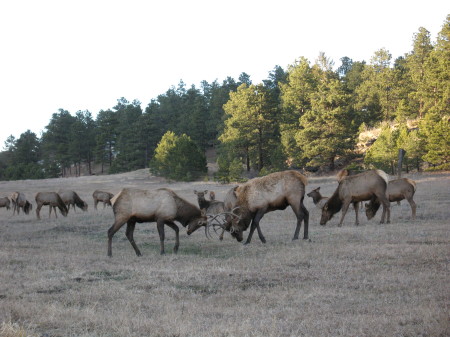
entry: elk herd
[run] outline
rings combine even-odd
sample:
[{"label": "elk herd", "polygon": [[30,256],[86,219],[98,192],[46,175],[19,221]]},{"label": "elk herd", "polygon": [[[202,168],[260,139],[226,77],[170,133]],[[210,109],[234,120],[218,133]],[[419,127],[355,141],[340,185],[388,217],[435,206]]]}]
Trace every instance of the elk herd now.
[{"label": "elk herd", "polygon": [[[187,228],[188,236],[200,228],[204,228],[206,236],[210,237],[210,230],[219,231],[219,237],[221,241],[226,231],[239,242],[243,241],[245,231],[249,229],[245,244],[250,244],[255,229],[261,242],[266,242],[259,223],[266,213],[278,210],[284,210],[290,205],[296,219],[293,240],[297,240],[303,223],[303,239],[308,239],[309,221],[309,212],[304,205],[307,181],[306,176],[294,170],[288,170],[253,179],[228,189],[223,201],[216,200],[214,191],[193,191],[197,198],[198,206],[186,200],[170,189],[164,188],[152,190],[125,188],[115,195],[109,192],[96,190],[92,195],[95,210],[99,202],[103,203],[104,208],[108,205],[112,207],[114,215],[114,222],[107,232],[108,242],[107,256],[112,256],[112,240],[115,233],[126,224],[125,234],[137,256],[142,256],[133,236],[136,223],[155,222],[160,240],[160,253],[164,255],[165,226],[170,227],[175,233],[175,245],[173,249],[176,254],[179,247],[179,229],[176,222]],[[390,223],[390,202],[399,202],[405,199],[410,203],[413,220],[416,216],[416,205],[413,199],[417,184],[412,180],[406,178],[389,181],[387,174],[380,170],[371,170],[356,174],[343,169],[337,176],[337,186],[332,196],[321,196],[320,185],[306,194],[321,211],[320,225],[325,225],[337,212],[342,211],[338,226],[341,226],[350,205],[352,205],[356,216],[355,224],[359,225],[359,215],[360,203],[366,201],[365,208],[366,217],[371,220],[382,205],[381,223]],[[49,206],[49,218],[52,210],[57,218],[56,207],[63,216],[67,216],[71,206],[87,212],[88,206],[74,190],[60,190],[56,192],[40,192],[35,195],[36,215],[39,220],[42,206]],[[22,192],[14,192],[8,197],[0,197],[0,207],[13,208],[13,215],[21,210],[27,215],[33,207]]]}]

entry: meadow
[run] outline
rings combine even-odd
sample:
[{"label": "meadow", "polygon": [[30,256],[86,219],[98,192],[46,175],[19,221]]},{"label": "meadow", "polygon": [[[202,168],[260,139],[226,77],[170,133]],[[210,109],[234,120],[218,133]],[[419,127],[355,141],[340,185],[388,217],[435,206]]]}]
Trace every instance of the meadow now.
[{"label": "meadow", "polygon": [[[178,254],[172,254],[175,233],[166,226],[166,256],[159,255],[159,238],[155,223],[136,224],[135,240],[143,255],[138,258],[125,236],[125,225],[113,238],[113,258],[107,257],[107,231],[114,219],[112,209],[99,204],[98,211],[93,208],[92,192],[97,189],[118,193],[123,187],[154,188],[167,187],[197,205],[193,190],[213,190],[220,201],[231,186],[210,182],[178,183],[150,176],[146,169],[124,174],[70,178],[0,182],[0,197],[21,190],[34,205],[30,215],[13,215],[12,211],[0,208],[0,337],[34,336],[48,337],[65,336],[180,336],[450,336],[450,172],[404,175],[417,181],[417,220],[411,220],[410,205],[404,200],[400,206],[391,203],[391,223],[379,225],[381,211],[370,221],[361,213],[360,226],[354,226],[355,212],[350,209],[341,228],[337,226],[339,213],[325,226],[319,226],[320,212],[307,196],[305,204],[310,213],[309,240],[292,241],[296,219],[290,209],[269,213],[261,220],[261,228],[267,240],[266,244],[261,243],[256,233],[248,246],[239,243],[226,234],[224,240],[208,239],[202,229],[189,236],[180,224],[180,246]],[[41,220],[36,219],[34,195],[41,191],[56,191],[60,189],[73,189],[89,204],[88,212],[71,209],[67,217],[48,217],[47,205],[41,211]],[[319,186],[323,195],[331,195],[338,184],[334,176],[308,178],[307,192]]]}]

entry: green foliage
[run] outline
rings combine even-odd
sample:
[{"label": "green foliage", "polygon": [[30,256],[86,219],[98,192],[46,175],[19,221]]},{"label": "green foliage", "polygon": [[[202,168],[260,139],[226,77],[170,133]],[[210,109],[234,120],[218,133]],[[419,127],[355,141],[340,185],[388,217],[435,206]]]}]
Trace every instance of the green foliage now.
[{"label": "green foliage", "polygon": [[435,168],[442,169],[450,169],[450,116],[444,116],[442,117],[438,114],[429,113],[421,123],[420,126],[420,131],[425,141],[425,149],[426,153],[422,156],[424,160],[432,164]]},{"label": "green foliage", "polygon": [[152,173],[174,180],[190,181],[198,178],[207,173],[206,159],[205,155],[195,143],[186,135],[177,136],[174,132],[168,131],[162,138],[155,151],[154,156],[150,164],[150,169]]},{"label": "green foliage", "polygon": [[397,159],[398,155],[397,140],[399,134],[398,130],[393,130],[388,123],[382,126],[382,130],[379,136],[375,142],[370,148],[367,152],[364,161],[366,165],[371,165],[382,170],[389,171],[393,174],[395,173],[394,171],[395,163]]}]

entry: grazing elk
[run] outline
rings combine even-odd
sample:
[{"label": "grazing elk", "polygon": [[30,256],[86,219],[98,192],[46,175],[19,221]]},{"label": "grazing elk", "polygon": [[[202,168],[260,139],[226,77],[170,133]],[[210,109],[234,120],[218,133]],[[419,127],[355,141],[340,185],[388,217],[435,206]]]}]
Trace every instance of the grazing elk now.
[{"label": "grazing elk", "polygon": [[112,199],[113,209],[115,219],[114,224],[108,229],[108,256],[112,257],[112,239],[115,233],[127,222],[126,236],[134,249],[137,256],[142,256],[134,240],[133,235],[136,223],[149,222],[156,222],[158,231],[160,238],[160,253],[165,254],[164,243],[165,236],[164,225],[167,225],[175,231],[176,237],[174,252],[178,252],[179,242],[179,227],[173,222],[176,221],[185,227],[193,224],[206,225],[207,219],[206,215],[196,206],[181,198],[173,191],[169,189],[163,188],[155,190],[145,190],[125,188]]},{"label": "grazing elk", "polygon": [[[396,202],[400,205],[400,201],[406,199],[409,203],[411,207],[412,215],[412,219],[416,219],[416,204],[413,199],[416,189],[416,184],[413,180],[406,178],[402,178],[394,180],[388,182],[386,193],[388,197],[389,202]],[[372,198],[370,202],[365,204],[366,215],[369,220],[373,218],[380,207],[380,203],[378,199]]]},{"label": "grazing elk", "polygon": [[8,211],[10,208],[10,199],[7,197],[1,197],[0,200],[0,208],[3,207],[5,207]]},{"label": "grazing elk", "polygon": [[378,198],[383,205],[383,212],[381,220],[381,223],[384,223],[386,214],[387,212],[387,223],[390,223],[390,206],[386,194],[388,178],[386,173],[380,170],[371,170],[359,174],[347,176],[341,179],[337,188],[331,197],[327,201],[322,209],[322,214],[320,222],[321,225],[325,225],[334,215],[342,209],[342,215],[339,224],[341,226],[349,206],[352,202],[354,207],[356,216],[355,224],[359,225],[358,211],[359,207],[359,202],[369,200],[373,198]]},{"label": "grazing elk", "polygon": [[52,207],[57,219],[57,215],[56,208],[57,206],[63,216],[67,216],[68,210],[65,204],[57,192],[38,192],[35,197],[37,205],[36,212],[37,218],[40,219],[40,209],[45,205],[49,205],[49,219],[51,216]]},{"label": "grazing elk", "polygon": [[71,190],[59,190],[58,193],[61,198],[66,206],[67,206],[67,210],[69,213],[70,209],[70,205],[71,207],[72,205],[75,212],[75,205],[84,211],[88,211],[88,206],[86,202],[82,200],[76,192]]},{"label": "grazing elk", "polygon": [[[194,194],[196,194],[198,203],[201,210],[205,210],[206,216],[213,216],[224,212],[224,202],[215,200],[215,195],[213,191],[210,191],[210,200],[206,200],[205,195],[207,194],[208,190],[201,192],[194,190]],[[198,228],[188,228],[187,233],[189,235]],[[219,237],[222,241],[225,229],[224,231],[223,229]]]},{"label": "grazing elk", "polygon": [[108,205],[112,207],[111,203],[111,199],[115,196],[112,193],[98,190],[95,190],[92,195],[94,200],[94,207],[97,211],[97,205],[99,202],[103,202],[103,208],[105,208],[107,204]]},{"label": "grazing elk", "polygon": [[243,239],[243,233],[251,224],[250,231],[245,244],[250,244],[254,230],[257,229],[261,241],[265,243],[266,241],[259,227],[259,222],[266,213],[277,210],[284,210],[290,205],[296,216],[297,222],[293,240],[298,239],[302,221],[304,221],[304,239],[308,239],[308,235],[309,213],[304,204],[305,187],[307,183],[307,178],[297,171],[289,170],[288,171],[276,172],[263,177],[253,179],[243,184],[229,190],[225,198],[225,211],[236,213],[237,217],[228,217],[227,222],[222,226],[240,243]]},{"label": "grazing elk", "polygon": [[313,199],[313,203],[315,204],[317,208],[322,209],[329,198],[330,197],[325,197],[321,195],[320,191],[320,187],[317,187],[317,188],[308,193],[307,196],[312,198]]},{"label": "grazing elk", "polygon": [[10,198],[13,204],[13,216],[17,210],[17,214],[19,214],[20,210],[21,207],[25,214],[29,214],[29,212],[32,208],[32,204],[27,200],[25,194],[21,192],[15,192],[11,194]]}]

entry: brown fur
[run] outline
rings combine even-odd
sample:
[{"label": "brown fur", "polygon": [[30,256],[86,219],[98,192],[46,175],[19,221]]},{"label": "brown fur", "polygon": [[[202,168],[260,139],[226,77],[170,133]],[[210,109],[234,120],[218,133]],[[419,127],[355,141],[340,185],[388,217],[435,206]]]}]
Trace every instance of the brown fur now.
[{"label": "brown fur", "polygon": [[74,212],[75,210],[75,205],[84,211],[88,211],[88,206],[86,202],[82,200],[76,192],[71,190],[59,190],[58,193],[63,201],[67,207],[68,212],[70,210],[70,206],[73,206]]},{"label": "brown fur", "polygon": [[37,218],[40,219],[40,209],[45,205],[49,205],[49,219],[51,216],[51,212],[53,207],[56,219],[57,215],[56,208],[57,206],[63,216],[67,216],[68,210],[65,204],[58,193],[54,192],[38,192],[35,197],[37,205],[36,212]]},{"label": "brown fur", "polygon": [[313,199],[313,203],[315,204],[317,208],[322,209],[329,198],[330,197],[325,197],[321,195],[320,191],[320,187],[318,187],[307,194],[307,196],[312,198]]},{"label": "brown fur", "polygon": [[[224,212],[224,202],[220,201],[213,200],[211,197],[211,193],[213,193],[215,199],[215,195],[213,191],[210,192],[210,200],[206,200],[205,195],[207,194],[208,190],[201,192],[194,190],[194,194],[196,194],[198,203],[201,210],[204,210],[207,215],[215,215]],[[192,234],[196,230],[201,227],[197,224],[193,223],[192,226],[189,226],[187,232],[188,235]],[[220,240],[222,240],[224,232],[223,230],[220,236]]]},{"label": "brown fur", "polygon": [[99,202],[103,202],[104,208],[108,205],[112,207],[111,200],[114,196],[112,193],[103,191],[96,190],[97,191],[94,191],[92,197],[93,195],[94,203],[94,208],[97,209],[97,205]]},{"label": "brown fur", "polygon": [[145,190],[125,188],[113,198],[113,208],[115,221],[108,231],[108,256],[112,256],[112,238],[117,231],[127,222],[126,236],[134,249],[137,256],[142,256],[134,240],[133,235],[136,223],[149,222],[156,222],[160,240],[161,254],[165,254],[164,245],[165,234],[164,229],[164,224],[170,227],[175,231],[176,237],[176,242],[174,248],[175,254],[178,250],[179,244],[179,228],[173,221],[179,222],[185,227],[195,223],[206,224],[206,216],[199,208],[180,197],[172,190],[163,188],[155,190]]},{"label": "brown fur", "polygon": [[[390,202],[395,202],[400,203],[400,201],[406,199],[409,203],[411,207],[412,215],[412,219],[416,219],[416,204],[413,199],[416,189],[416,184],[413,180],[406,178],[402,178],[394,180],[388,182],[386,193]],[[370,202],[365,204],[366,215],[369,220],[375,216],[380,206],[380,202],[376,199],[372,199]]]},{"label": "brown fur", "polygon": [[309,213],[303,203],[307,178],[297,171],[289,170],[288,171],[276,172],[263,177],[253,179],[245,183],[230,190],[225,197],[225,210],[230,211],[238,206],[236,213],[240,216],[232,221],[230,220],[227,226],[231,233],[238,241],[242,241],[243,237],[243,233],[251,223],[250,231],[245,244],[250,243],[254,230],[258,229],[258,234],[262,242],[266,242],[258,224],[265,213],[277,210],[284,210],[290,205],[296,215],[297,219],[297,224],[293,239],[298,239],[301,223],[304,219],[304,239],[308,238]]},{"label": "brown fur", "polygon": [[322,210],[322,216],[320,222],[321,225],[325,225],[332,217],[335,214],[342,209],[342,215],[339,224],[340,227],[350,204],[353,203],[356,216],[355,225],[359,224],[358,214],[359,202],[373,199],[374,198],[379,198],[383,205],[383,211],[381,223],[384,223],[386,214],[387,212],[387,222],[390,223],[390,210],[389,203],[386,196],[387,180],[387,175],[383,171],[377,170],[371,170],[359,174],[347,176],[340,180],[339,184],[333,195],[329,199],[324,206]]},{"label": "brown fur", "polygon": [[13,215],[14,215],[16,211],[18,215],[20,211],[21,207],[25,214],[29,214],[29,212],[32,208],[32,204],[26,199],[25,195],[21,192],[13,192],[10,197],[11,200],[13,204]]},{"label": "brown fur", "polygon": [[7,197],[3,197],[1,198],[0,199],[0,208],[3,207],[5,207],[8,211],[10,208],[10,199]]}]

